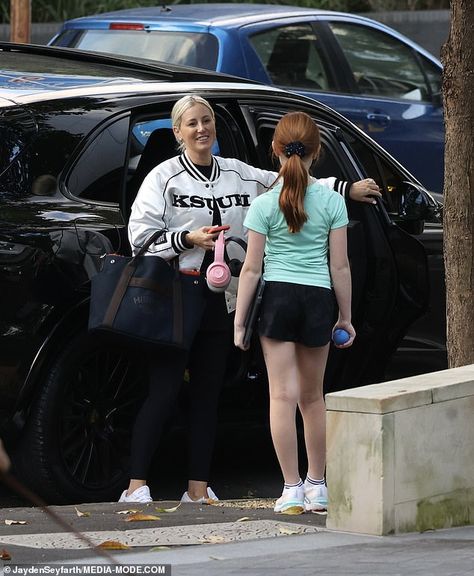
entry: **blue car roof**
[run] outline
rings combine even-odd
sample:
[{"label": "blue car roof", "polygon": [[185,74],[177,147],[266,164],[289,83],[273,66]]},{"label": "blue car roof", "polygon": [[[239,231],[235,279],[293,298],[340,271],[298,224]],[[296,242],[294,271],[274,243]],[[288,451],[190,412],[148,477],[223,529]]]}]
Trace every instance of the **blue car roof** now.
[{"label": "blue car roof", "polygon": [[423,48],[404,35],[380,22],[357,14],[287,5],[269,4],[256,4],[232,3],[203,3],[160,5],[162,6],[126,9],[72,19],[67,21],[63,25],[62,30],[71,29],[107,28],[109,24],[123,22],[140,23],[151,29],[158,29],[175,25],[184,31],[189,24],[188,31],[197,31],[201,28],[206,31],[213,27],[224,29],[237,29],[244,26],[279,19],[313,16],[325,18],[348,20],[369,24],[389,33],[415,48],[439,66],[442,66],[438,59]]},{"label": "blue car roof", "polygon": [[311,15],[334,15],[343,13],[292,6],[263,4],[220,3],[212,4],[196,4],[176,4],[160,6],[128,9],[88,16],[69,20],[68,23],[79,24],[93,21],[100,22],[138,20],[142,22],[178,21],[182,23],[188,21],[205,26],[211,25],[228,28],[237,28],[249,24],[269,19]]}]

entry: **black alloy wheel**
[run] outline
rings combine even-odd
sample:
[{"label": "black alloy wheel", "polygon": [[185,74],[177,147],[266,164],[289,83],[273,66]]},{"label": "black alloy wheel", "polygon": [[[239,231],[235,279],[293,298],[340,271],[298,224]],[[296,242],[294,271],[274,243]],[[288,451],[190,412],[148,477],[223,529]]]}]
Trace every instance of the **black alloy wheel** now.
[{"label": "black alloy wheel", "polygon": [[[29,419],[21,445],[19,459],[22,475],[34,490],[49,503],[66,503],[116,500],[128,481],[128,465],[131,429],[137,411],[143,399],[146,386],[146,369],[133,352],[108,345],[102,341],[83,333],[78,336],[57,354],[44,377],[44,383]],[[34,477],[35,482],[27,481]]]}]

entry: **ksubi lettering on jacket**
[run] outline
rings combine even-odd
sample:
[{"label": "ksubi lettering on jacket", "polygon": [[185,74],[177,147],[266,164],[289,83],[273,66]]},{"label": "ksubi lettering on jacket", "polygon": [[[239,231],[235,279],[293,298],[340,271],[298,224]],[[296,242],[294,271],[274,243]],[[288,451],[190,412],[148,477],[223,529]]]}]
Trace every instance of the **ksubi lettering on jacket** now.
[{"label": "ksubi lettering on jacket", "polygon": [[[206,198],[197,195],[173,194],[173,199],[172,206],[178,208],[206,208],[212,211],[213,207],[214,198]],[[236,193],[215,199],[219,209],[224,209],[234,207],[250,207],[250,194],[238,194]]]}]

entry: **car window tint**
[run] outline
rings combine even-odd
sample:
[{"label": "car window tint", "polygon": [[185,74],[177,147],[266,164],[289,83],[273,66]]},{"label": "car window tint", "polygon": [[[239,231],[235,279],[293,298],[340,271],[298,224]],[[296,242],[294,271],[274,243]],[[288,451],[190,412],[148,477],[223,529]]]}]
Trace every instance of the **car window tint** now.
[{"label": "car window tint", "polygon": [[126,154],[129,122],[128,117],[124,117],[106,126],[87,146],[75,164],[67,180],[67,188],[72,195],[93,200],[119,203],[120,199]]},{"label": "car window tint", "polygon": [[[209,34],[172,31],[106,30],[88,30],[77,36],[72,46],[81,49],[144,58],[176,64],[188,65],[212,70],[216,69],[218,50],[217,38]],[[56,43],[62,43],[59,38]]]},{"label": "car window tint", "polygon": [[[348,175],[345,168],[344,162],[336,150],[338,148],[330,129],[319,122],[317,118],[313,118],[320,128],[321,144],[321,150],[318,158],[312,165],[310,171],[312,175],[318,178],[336,177],[342,180],[348,180]],[[263,163],[263,167],[277,171],[280,167],[279,163],[272,153],[272,142],[275,129],[278,121],[284,112],[280,114],[273,112],[262,112],[256,120],[257,132],[257,138],[261,151]]]},{"label": "car window tint", "polygon": [[319,52],[318,40],[310,24],[304,24],[275,28],[251,36],[250,41],[263,64],[271,80],[275,85],[296,88],[319,90],[328,90],[331,86]]},{"label": "car window tint", "polygon": [[389,35],[368,27],[338,22],[329,25],[346,57],[351,68],[358,90],[364,95],[421,101],[430,99],[430,90],[426,83],[423,73],[411,48]]},{"label": "car window tint", "polygon": [[322,178],[335,177],[342,180],[346,180],[347,176],[344,171],[340,161],[335,152],[332,142],[325,133],[321,129],[321,150],[318,159],[312,164],[311,171],[312,175],[318,178]]},{"label": "car window tint", "polygon": [[399,207],[401,196],[405,187],[404,183],[405,179],[404,175],[396,170],[382,157],[377,154],[368,146],[363,141],[352,134],[345,133],[345,137],[358,160],[361,166],[363,173],[375,179],[383,196],[382,198],[386,209],[391,216],[399,216]]},{"label": "car window tint", "polygon": [[[159,164],[175,156],[180,154],[172,128],[171,118],[167,115],[148,116],[137,119],[133,124],[131,131],[128,161],[125,206],[125,211],[128,215],[133,202],[143,181],[149,172]],[[212,153],[216,155],[220,153],[218,137],[212,148]]]},{"label": "car window tint", "polygon": [[428,79],[432,95],[439,95],[442,90],[442,73],[440,68],[426,58],[420,56],[420,60],[424,71]]}]

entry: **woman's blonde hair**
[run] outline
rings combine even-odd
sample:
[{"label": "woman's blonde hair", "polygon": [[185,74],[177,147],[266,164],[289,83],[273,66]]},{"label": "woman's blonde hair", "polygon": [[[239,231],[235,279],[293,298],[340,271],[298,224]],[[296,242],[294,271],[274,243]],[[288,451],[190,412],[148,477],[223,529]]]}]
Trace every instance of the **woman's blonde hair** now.
[{"label": "woman's blonde hair", "polygon": [[304,208],[304,201],[308,180],[308,172],[302,160],[309,158],[316,159],[319,154],[320,146],[320,134],[318,126],[310,116],[303,112],[290,112],[281,118],[276,127],[273,139],[273,146],[274,154],[278,156],[286,156],[287,160],[280,168],[279,175],[283,180],[283,184],[279,199],[279,206],[284,216],[288,226],[288,230],[292,233],[299,232],[308,218]]},{"label": "woman's blonde hair", "polygon": [[[215,114],[209,102],[205,99],[196,95],[187,95],[178,100],[173,106],[171,114],[171,119],[173,128],[180,129],[183,114],[190,108],[198,104],[204,105],[209,111],[213,120],[215,121]],[[178,147],[181,152],[186,148],[182,141],[178,141]]]}]

